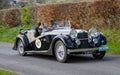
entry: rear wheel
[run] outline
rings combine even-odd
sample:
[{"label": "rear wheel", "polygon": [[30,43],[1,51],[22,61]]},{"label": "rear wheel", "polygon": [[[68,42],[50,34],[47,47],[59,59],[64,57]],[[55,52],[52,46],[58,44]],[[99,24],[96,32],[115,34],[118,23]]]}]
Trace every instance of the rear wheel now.
[{"label": "rear wheel", "polygon": [[54,48],[55,52],[55,54],[56,58],[59,62],[64,63],[67,61],[68,57],[66,48],[62,41],[57,41]]},{"label": "rear wheel", "polygon": [[20,40],[19,39],[17,46],[18,53],[22,56],[28,55],[27,54],[25,51],[25,47],[22,41]]},{"label": "rear wheel", "polygon": [[105,56],[106,52],[107,51],[103,51],[95,53],[94,52],[93,57],[96,59],[101,59]]}]

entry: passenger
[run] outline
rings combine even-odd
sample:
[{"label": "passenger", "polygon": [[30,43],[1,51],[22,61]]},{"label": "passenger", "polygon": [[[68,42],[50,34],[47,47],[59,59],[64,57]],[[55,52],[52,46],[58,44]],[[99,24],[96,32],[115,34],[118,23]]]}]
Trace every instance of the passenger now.
[{"label": "passenger", "polygon": [[51,23],[51,27],[54,28],[56,27],[56,24],[54,20],[51,20],[50,23]]}]

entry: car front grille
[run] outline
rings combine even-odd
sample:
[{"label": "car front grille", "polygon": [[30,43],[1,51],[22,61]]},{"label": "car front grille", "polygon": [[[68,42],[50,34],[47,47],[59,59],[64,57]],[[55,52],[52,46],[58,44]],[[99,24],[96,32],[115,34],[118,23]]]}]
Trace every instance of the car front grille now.
[{"label": "car front grille", "polygon": [[78,33],[77,37],[79,38],[77,39],[81,39],[88,38],[88,33],[86,32],[81,32],[83,33]]},{"label": "car front grille", "polygon": [[78,37],[77,35],[78,39],[80,39],[81,43],[82,44],[77,47],[80,48],[89,48],[90,47],[88,41],[88,33],[86,32],[81,32],[83,33],[78,33]]},{"label": "car front grille", "polygon": [[81,40],[81,44],[77,47],[80,48],[90,48],[90,46],[88,42],[88,40]]}]

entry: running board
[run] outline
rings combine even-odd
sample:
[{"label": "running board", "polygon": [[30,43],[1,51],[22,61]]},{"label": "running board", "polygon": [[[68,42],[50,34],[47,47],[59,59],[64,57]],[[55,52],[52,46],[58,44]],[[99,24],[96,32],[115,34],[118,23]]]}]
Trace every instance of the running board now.
[{"label": "running board", "polygon": [[44,50],[42,51],[26,51],[24,52],[31,53],[47,53],[48,51],[49,50]]}]

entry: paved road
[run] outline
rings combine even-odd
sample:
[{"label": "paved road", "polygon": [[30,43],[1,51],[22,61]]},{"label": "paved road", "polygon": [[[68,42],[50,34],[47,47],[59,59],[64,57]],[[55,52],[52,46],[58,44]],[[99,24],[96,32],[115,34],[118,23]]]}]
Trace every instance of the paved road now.
[{"label": "paved road", "polygon": [[120,75],[120,56],[114,55],[106,55],[104,59],[102,60],[97,60],[93,59],[91,55],[85,56],[71,56],[71,59],[69,59],[68,63],[60,63],[56,61],[54,57],[50,56],[38,55],[34,55],[24,56],[26,57],[19,56],[17,52],[12,50],[12,44],[0,43],[0,68],[2,68],[18,72],[19,73],[22,75]]}]

